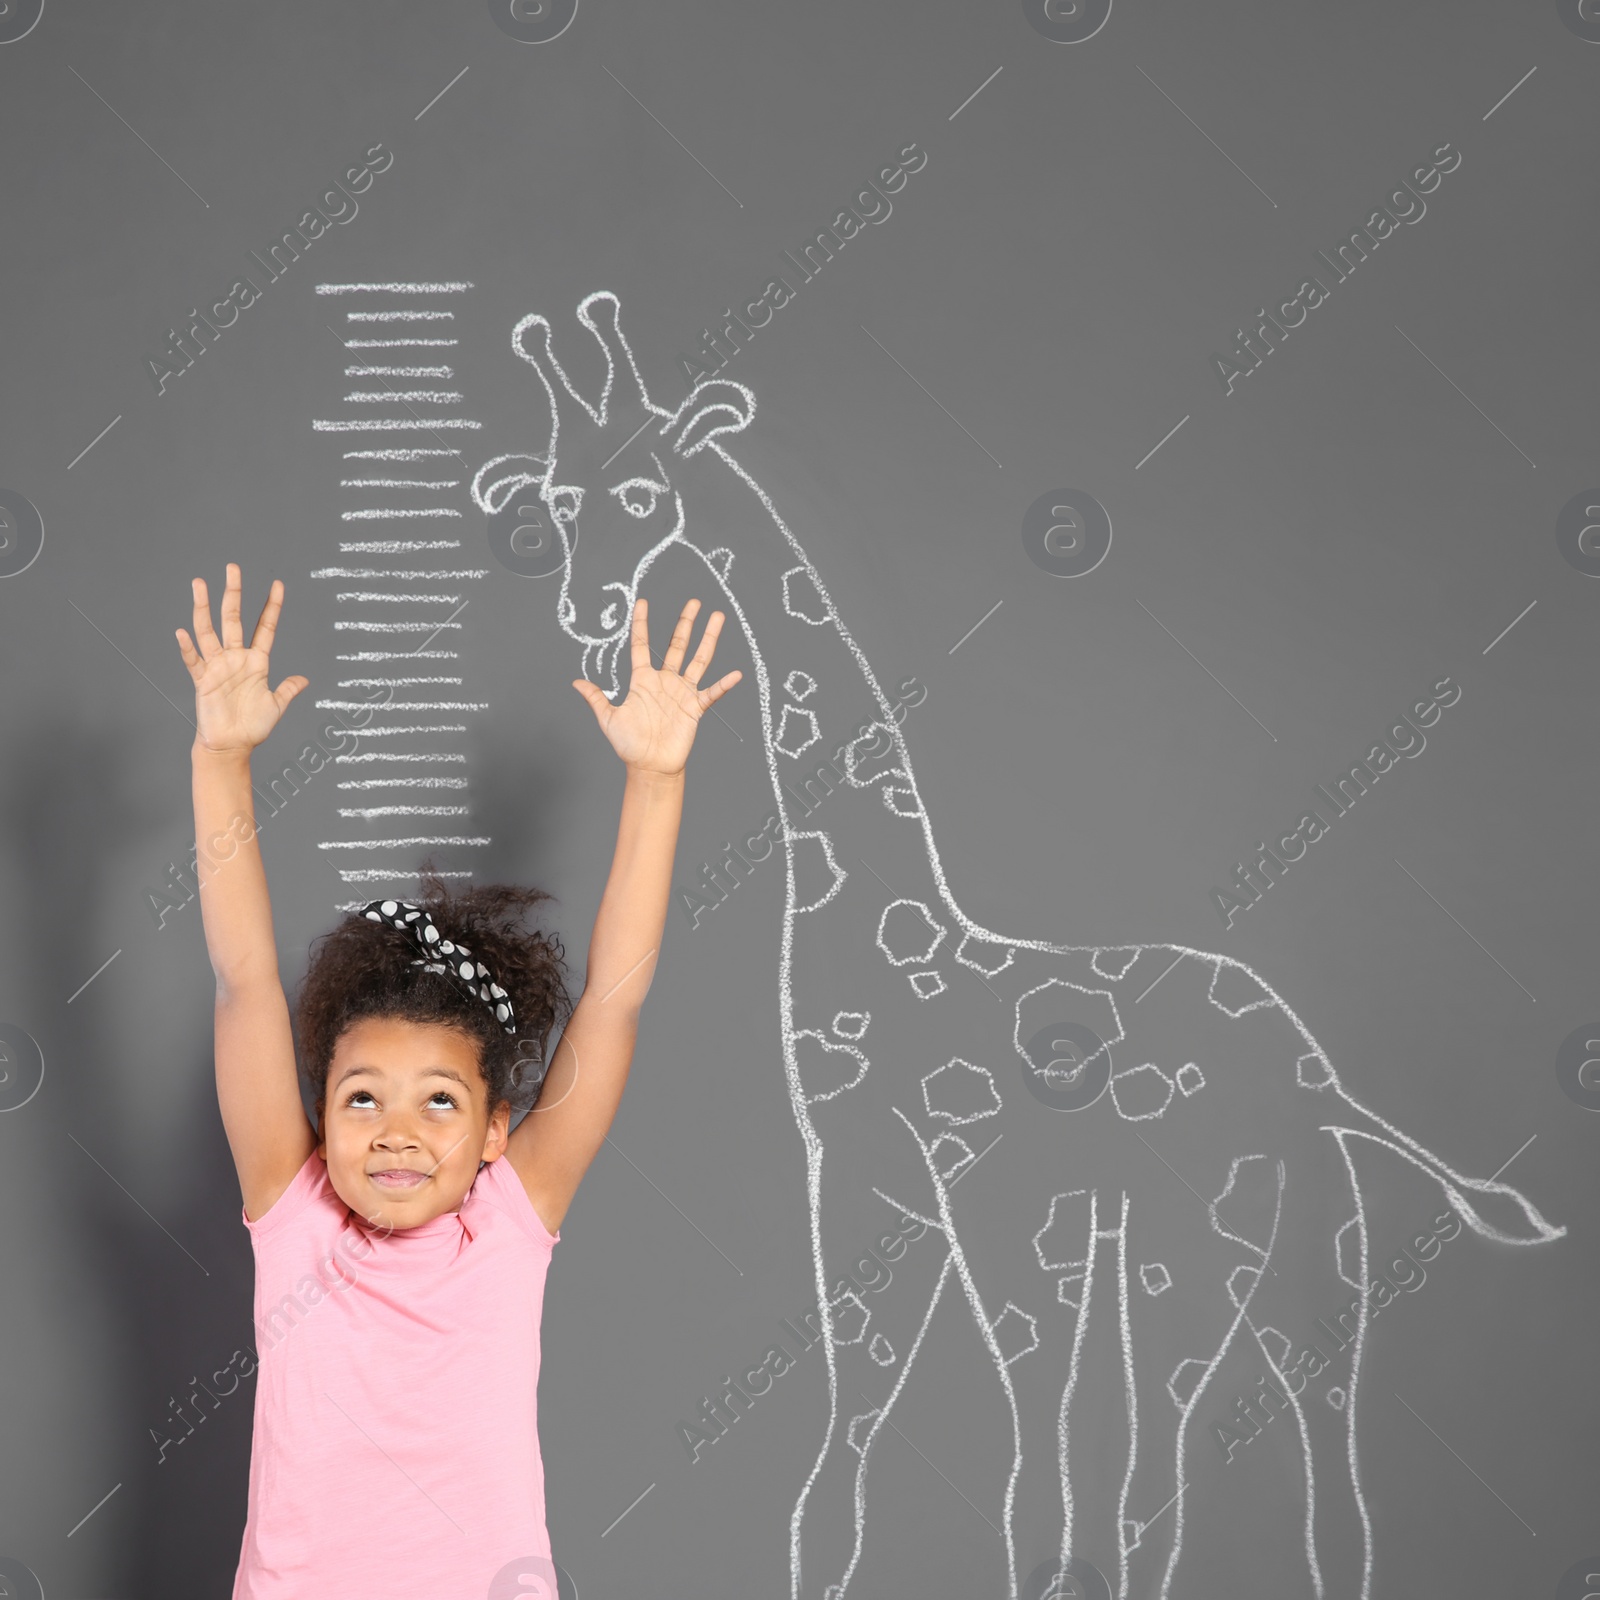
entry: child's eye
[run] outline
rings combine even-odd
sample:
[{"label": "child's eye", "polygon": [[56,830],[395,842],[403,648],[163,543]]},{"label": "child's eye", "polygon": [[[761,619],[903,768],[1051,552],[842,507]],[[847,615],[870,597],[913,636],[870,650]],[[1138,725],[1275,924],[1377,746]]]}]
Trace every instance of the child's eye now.
[{"label": "child's eye", "polygon": [[348,1105],[354,1105],[358,1099],[365,1099],[369,1101],[372,1099],[370,1091],[362,1090],[356,1090],[351,1093],[346,1103]]},{"label": "child's eye", "polygon": [[435,1101],[442,1100],[446,1102],[449,1108],[454,1109],[457,1103],[454,1097],[449,1093],[445,1091],[436,1091],[430,1098],[430,1106]]}]

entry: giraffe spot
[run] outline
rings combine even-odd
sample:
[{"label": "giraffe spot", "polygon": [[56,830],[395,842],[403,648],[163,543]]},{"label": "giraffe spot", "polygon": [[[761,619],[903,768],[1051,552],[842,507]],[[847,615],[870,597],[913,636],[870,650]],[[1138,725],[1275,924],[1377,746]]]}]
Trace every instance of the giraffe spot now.
[{"label": "giraffe spot", "polygon": [[1209,1204],[1212,1225],[1219,1234],[1244,1245],[1264,1258],[1273,1239],[1284,1179],[1282,1162],[1273,1163],[1264,1155],[1254,1154],[1233,1159],[1225,1185]]},{"label": "giraffe spot", "polygon": [[895,730],[879,720],[870,724],[853,740],[843,747],[843,763],[847,781],[854,787],[865,787],[889,777],[906,777],[904,770],[895,764],[898,748]]},{"label": "giraffe spot", "polygon": [[895,815],[908,818],[913,818],[921,815],[921,808],[914,791],[908,786],[893,784],[886,784],[881,791],[885,805]]},{"label": "giraffe spot", "polygon": [[840,1010],[833,1018],[832,1029],[837,1037],[852,1040],[858,1040],[863,1037],[870,1023],[870,1012],[852,1012]]},{"label": "giraffe spot", "polygon": [[1335,1077],[1331,1064],[1318,1052],[1310,1052],[1297,1059],[1297,1082],[1304,1088],[1315,1090],[1325,1089],[1334,1083]]},{"label": "giraffe spot", "polygon": [[1050,1059],[1035,1061],[1029,1053],[1029,1044],[1047,1028],[1053,1030],[1063,1023],[1092,1035],[1098,1043],[1089,1046],[1089,1053],[1076,1060],[1075,1078],[1098,1063],[1102,1054],[1108,1059],[1104,1074],[1109,1077],[1109,1048],[1124,1037],[1117,1009],[1107,990],[1089,990],[1061,979],[1052,979],[1020,996],[1015,1005],[1016,1024],[1014,1032],[1014,1046],[1028,1068],[1036,1075],[1046,1075]]},{"label": "giraffe spot", "polygon": [[1275,1327],[1264,1326],[1255,1330],[1257,1339],[1273,1364],[1282,1373],[1290,1357],[1292,1347],[1290,1339]]},{"label": "giraffe spot", "polygon": [[896,1358],[892,1343],[881,1332],[873,1337],[867,1351],[875,1363],[881,1366],[888,1366],[894,1364]]},{"label": "giraffe spot", "polygon": [[1204,1379],[1208,1363],[1194,1358],[1181,1362],[1174,1370],[1167,1383],[1168,1392],[1180,1411],[1186,1409],[1197,1394]]},{"label": "giraffe spot", "polygon": [[818,687],[815,678],[800,669],[794,669],[786,677],[783,682],[784,691],[796,702],[804,701]]},{"label": "giraffe spot", "polygon": [[959,1058],[954,1058],[922,1079],[924,1102],[929,1115],[942,1118],[955,1125],[961,1125],[995,1115],[1001,1108],[1001,1101],[989,1072]]},{"label": "giraffe spot", "polygon": [[1171,1271],[1162,1263],[1142,1264],[1138,1269],[1141,1282],[1145,1292],[1153,1297],[1158,1296],[1172,1286]]},{"label": "giraffe spot", "polygon": [[[846,1432],[849,1444],[859,1454],[864,1455],[876,1427],[880,1412],[876,1409],[853,1417]],[[843,1591],[836,1586],[828,1590],[829,1595],[842,1595]]]},{"label": "giraffe spot", "polygon": [[954,954],[957,961],[986,977],[993,977],[1008,967],[1015,958],[1015,949],[1004,944],[966,934]]},{"label": "giraffe spot", "polygon": [[1008,1365],[1038,1347],[1036,1319],[1008,1301],[1001,1313],[991,1325],[991,1331],[1001,1352],[1003,1364]]},{"label": "giraffe spot", "polygon": [[899,899],[890,903],[881,915],[876,942],[892,965],[899,967],[929,962],[945,935],[946,929],[935,921],[926,905],[917,900]]},{"label": "giraffe spot", "polygon": [[719,547],[707,552],[705,556],[706,563],[720,579],[726,581],[735,553],[727,547]]},{"label": "giraffe spot", "polygon": [[1086,1276],[1086,1272],[1078,1272],[1064,1275],[1057,1280],[1057,1298],[1059,1302],[1080,1311]]},{"label": "giraffe spot", "polygon": [[1154,1064],[1146,1063],[1114,1076],[1110,1081],[1110,1090],[1119,1114],[1128,1121],[1153,1120],[1163,1115],[1174,1093],[1174,1082]]},{"label": "giraffe spot", "polygon": [[813,1030],[802,1030],[795,1035],[794,1050],[796,1066],[807,1103],[825,1101],[860,1083],[869,1065],[868,1060],[861,1051],[850,1045],[834,1043]]},{"label": "giraffe spot", "polygon": [[1250,968],[1228,958],[1218,958],[1218,964],[1214,972],[1209,991],[1210,1002],[1227,1015],[1236,1019],[1250,1011],[1276,1003]]},{"label": "giraffe spot", "polygon": [[1091,960],[1091,967],[1097,975],[1112,980],[1121,980],[1136,962],[1141,952],[1139,947],[1115,947],[1097,950]]},{"label": "giraffe spot", "polygon": [[836,1345],[853,1345],[863,1342],[871,1314],[855,1291],[849,1291],[830,1303],[832,1342]]},{"label": "giraffe spot", "polygon": [[970,1146],[959,1136],[949,1133],[942,1133],[929,1147],[935,1168],[946,1182],[973,1161],[974,1156]]},{"label": "giraffe spot", "polygon": [[1089,1254],[1089,1241],[1094,1229],[1094,1206],[1088,1190],[1079,1189],[1052,1196],[1044,1225],[1033,1235],[1033,1244],[1042,1269],[1046,1271],[1086,1267]]},{"label": "giraffe spot", "polygon": [[815,713],[808,709],[785,704],[781,716],[778,729],[773,739],[774,747],[790,758],[796,758],[821,738]]},{"label": "giraffe spot", "polygon": [[794,910],[797,914],[814,911],[834,898],[847,876],[834,857],[829,836],[821,831],[788,835],[792,857],[796,897]]},{"label": "giraffe spot", "polygon": [[1344,1389],[1336,1386],[1329,1389],[1326,1396],[1328,1404],[1337,1411],[1342,1411],[1345,1406],[1347,1397]]},{"label": "giraffe spot", "polygon": [[783,599],[786,612],[813,625],[821,626],[832,619],[831,607],[823,595],[812,572],[806,566],[798,566],[785,572],[782,578]]},{"label": "giraffe spot", "polygon": [[945,991],[946,985],[940,973],[935,969],[908,975],[910,984],[920,999],[932,998]]},{"label": "giraffe spot", "polygon": [[1230,1300],[1236,1309],[1242,1309],[1248,1302],[1261,1276],[1261,1269],[1244,1265],[1234,1268],[1227,1281],[1227,1292]]},{"label": "giraffe spot", "polygon": [[1177,1087],[1187,1097],[1191,1096],[1204,1086],[1206,1080],[1200,1068],[1192,1061],[1180,1068],[1176,1076]]}]

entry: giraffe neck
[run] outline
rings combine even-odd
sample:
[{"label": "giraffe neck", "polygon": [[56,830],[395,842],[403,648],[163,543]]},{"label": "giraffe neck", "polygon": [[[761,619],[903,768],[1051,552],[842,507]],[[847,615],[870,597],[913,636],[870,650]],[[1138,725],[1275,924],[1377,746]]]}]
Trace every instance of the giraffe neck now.
[{"label": "giraffe neck", "polygon": [[[839,616],[838,605],[806,553],[755,481],[726,454],[735,476],[757,497],[762,515],[752,519],[747,497],[737,513],[708,518],[710,527],[739,526],[741,545],[732,557],[686,539],[712,572],[748,642],[760,695],[764,751],[777,814],[793,856],[796,841],[823,832],[841,869],[879,872],[897,894],[927,898],[937,894],[931,837],[923,826],[902,729],[927,694],[921,682],[902,673],[881,680]],[[816,855],[814,839],[802,853]]]}]

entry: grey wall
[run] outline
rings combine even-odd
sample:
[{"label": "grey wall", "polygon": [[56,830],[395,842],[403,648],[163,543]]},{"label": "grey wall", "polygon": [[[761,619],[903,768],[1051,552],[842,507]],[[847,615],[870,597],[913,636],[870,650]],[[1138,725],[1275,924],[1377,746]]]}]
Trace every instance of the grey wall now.
[{"label": "grey wall", "polygon": [[[188,850],[192,693],[172,632],[189,624],[188,579],[240,560],[251,618],[275,575],[289,590],[274,671],[312,679],[280,733],[286,759],[318,733],[351,649],[406,648],[335,622],[451,612],[335,600],[341,539],[417,535],[415,523],[345,521],[344,448],[418,445],[418,435],[321,433],[312,422],[350,416],[346,310],[449,303],[458,403],[429,409],[482,423],[446,437],[470,465],[547,442],[544,394],[508,342],[517,318],[542,311],[577,382],[597,385],[600,358],[572,314],[587,291],[613,289],[652,394],[676,406],[701,332],[784,274],[795,296],[724,369],[759,405],[732,448],[797,533],[880,681],[927,687],[903,728],[952,894],[985,927],[1055,945],[1181,944],[1244,961],[1296,1009],[1351,1091],[1465,1173],[1514,1184],[1564,1236],[1528,1249],[1463,1231],[1372,1328],[1360,1454],[1374,1533],[1373,1594],[1551,1594],[1595,1549],[1596,1091],[1557,1073],[1562,1041],[1600,1036],[1593,928],[1596,545],[1594,191],[1600,23],[1565,6],[1115,7],[1088,39],[1021,5],[652,6],[585,0],[558,38],[523,43],[483,4],[77,7],[48,0],[32,29],[0,46],[6,209],[3,652],[0,1211],[5,1267],[0,1542],[10,1594],[223,1595],[244,1524],[251,1382],[160,1461],[169,1400],[250,1344],[251,1259],[210,1075],[210,980],[197,904],[151,905]],[[553,1550],[580,1595],[788,1595],[790,1516],[827,1422],[827,1368],[778,1326],[815,1299],[803,1149],[784,1082],[777,975],[785,872],[770,863],[695,924],[676,907],[621,1114],[568,1215],[547,1290],[541,1416]],[[285,975],[342,904],[375,892],[340,869],[413,870],[425,848],[356,849],[357,838],[462,836],[435,852],[452,869],[545,884],[580,961],[609,860],[622,775],[569,682],[582,660],[555,620],[556,579],[509,572],[462,484],[434,497],[461,549],[428,559],[485,573],[453,586],[466,733],[384,747],[462,751],[466,818],[353,820],[329,763],[263,830]],[[1001,1508],[1013,1442],[997,1375],[957,1294],[931,1324],[919,1379],[874,1447],[865,1554],[848,1594],[1006,1594]],[[1299,1457],[1284,1421],[1225,1463],[1197,1413],[1192,1473],[1249,1485],[1191,1524],[1192,1594],[1311,1594],[1297,1523],[1265,1508]],[[772,809],[750,679],[704,724],[690,769],[679,881]],[[1462,691],[1417,752],[1338,818],[1313,795],[1448,674]],[[1111,546],[1092,571],[1063,577],[1029,556],[1024,514],[1055,490],[1110,518]],[[783,261],[912,141],[928,161],[809,282]],[[249,261],[380,141],[393,161],[276,282]],[[1429,1225],[1440,1191],[1370,1142],[1359,1158],[1375,1246]],[[1226,924],[1212,897],[1261,841],[1317,805],[1330,826],[1299,863]],[[796,1366],[693,1460],[678,1425],[778,1341]],[[175,329],[249,275],[260,298],[160,393],[150,367]],[[1230,388],[1220,357],[1314,276],[1326,301]],[[1384,205],[1411,216],[1341,280],[1319,258]],[[658,619],[707,589],[704,569],[675,552],[645,582]],[[318,284],[471,283],[444,298],[317,294]],[[1460,163],[1418,200],[1388,198],[1448,142]],[[835,738],[872,709],[865,687],[829,702]],[[740,551],[748,505],[707,538]],[[1019,1529],[1022,1577],[1052,1536]],[[1116,1550],[1083,1548],[1116,1589]],[[1057,1118],[1066,1173],[1081,1124]]]}]

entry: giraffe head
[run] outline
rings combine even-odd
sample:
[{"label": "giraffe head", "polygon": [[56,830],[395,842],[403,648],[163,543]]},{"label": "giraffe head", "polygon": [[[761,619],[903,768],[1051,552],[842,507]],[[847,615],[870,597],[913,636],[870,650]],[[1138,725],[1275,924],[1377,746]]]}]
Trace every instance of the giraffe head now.
[{"label": "giraffe head", "polygon": [[620,325],[617,296],[598,290],[579,303],[577,317],[599,342],[607,367],[597,404],[582,396],[553,354],[550,322],[538,313],[521,318],[512,332],[512,349],[539,374],[550,403],[550,436],[545,453],[501,455],[485,463],[473,477],[472,498],[485,514],[497,514],[516,496],[535,488],[562,543],[563,563],[557,615],[564,632],[584,646],[584,676],[615,693],[620,688],[616,672],[640,580],[659,553],[686,534],[681,466],[723,433],[742,431],[754,413],[754,396],[741,385],[715,378],[703,378],[675,409],[652,403]]}]

